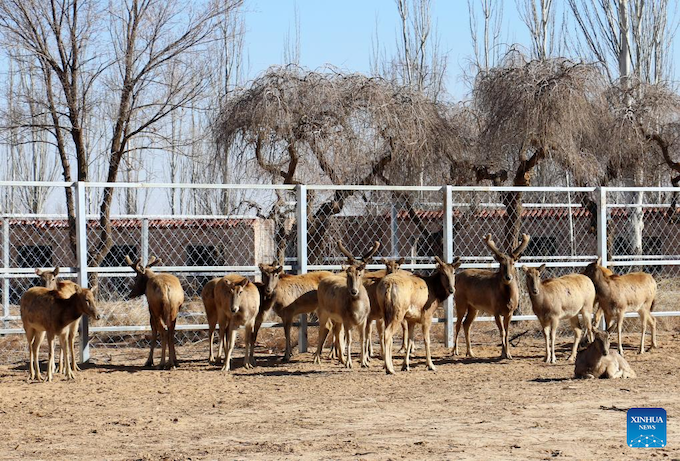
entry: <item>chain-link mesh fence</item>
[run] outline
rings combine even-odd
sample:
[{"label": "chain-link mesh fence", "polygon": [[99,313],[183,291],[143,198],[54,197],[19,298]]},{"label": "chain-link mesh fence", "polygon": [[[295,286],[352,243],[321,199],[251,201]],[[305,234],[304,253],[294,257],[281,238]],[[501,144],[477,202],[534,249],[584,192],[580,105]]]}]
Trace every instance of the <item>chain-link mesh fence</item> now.
[{"label": "chain-link mesh fence", "polygon": [[[239,273],[258,280],[258,264],[282,260],[288,270],[299,270],[300,254],[310,269],[339,269],[346,259],[337,246],[339,240],[355,257],[360,257],[378,241],[381,245],[372,262],[375,269],[380,268],[380,258],[405,257],[407,268],[426,274],[434,267],[434,255],[446,257],[446,236],[451,235],[452,256],[461,256],[464,267],[492,268],[497,266],[483,238],[490,233],[501,251],[512,251],[525,232],[532,237],[520,264],[547,265],[547,276],[554,277],[580,270],[598,254],[598,231],[606,231],[607,260],[618,274],[641,269],[654,275],[660,285],[656,311],[674,311],[680,258],[677,223],[672,190],[637,192],[606,189],[606,229],[597,229],[598,206],[596,189],[569,189],[451,188],[451,206],[447,210],[445,188],[293,186],[118,185],[111,189],[111,219],[103,222],[96,213],[107,193],[106,184],[73,185],[67,188],[63,183],[32,185],[1,183],[0,192],[15,201],[0,214],[2,317],[0,336],[0,362],[24,360],[27,354],[19,312],[19,298],[28,288],[40,282],[33,269],[61,266],[60,277],[72,278],[86,274],[90,286],[95,286],[102,319],[90,324],[91,355],[112,347],[146,348],[150,339],[149,314],[145,298],[128,299],[133,275],[124,258],[147,260],[151,255],[163,260],[157,270],[177,275],[186,294],[178,322],[177,341],[183,345],[207,340],[205,312],[199,295],[207,280],[228,273]],[[73,208],[73,219],[69,220],[69,207],[63,205],[67,189],[73,196],[81,186],[85,202]],[[522,297],[518,314],[532,314],[522,271],[518,271]],[[81,238],[86,242],[89,265],[86,272],[77,267],[77,247]],[[298,216],[306,215],[306,248],[298,246]],[[625,322],[626,332],[639,331],[638,319]],[[85,234],[79,238],[75,224],[79,219],[87,225]],[[661,327],[672,327],[673,318],[662,318]],[[443,319],[446,310],[440,309],[436,315]],[[447,212],[453,227],[446,228]],[[298,196],[306,200],[298,205]]]}]

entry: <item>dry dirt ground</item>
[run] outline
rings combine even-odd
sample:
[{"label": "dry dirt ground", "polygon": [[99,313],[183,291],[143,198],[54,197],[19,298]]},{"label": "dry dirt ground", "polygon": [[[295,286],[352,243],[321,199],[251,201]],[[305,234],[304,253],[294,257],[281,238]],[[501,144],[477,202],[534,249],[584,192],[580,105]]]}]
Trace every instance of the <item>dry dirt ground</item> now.
[{"label": "dry dirt ground", "polygon": [[[565,362],[570,338],[564,337],[559,341],[558,365],[542,364],[543,346],[539,338],[524,339],[513,350],[515,360],[495,360],[500,351],[495,339],[475,338],[477,359],[452,358],[449,350],[437,345],[434,350],[436,373],[425,370],[423,345],[416,351],[412,371],[386,377],[377,358],[369,369],[359,369],[347,370],[329,360],[314,366],[310,353],[296,354],[290,364],[280,364],[277,351],[257,349],[259,367],[246,372],[241,366],[242,349],[236,351],[235,371],[225,374],[205,362],[207,343],[177,348],[181,366],[175,371],[143,370],[144,349],[97,350],[92,364],[79,373],[74,383],[58,377],[54,383],[28,383],[25,363],[0,367],[0,459],[279,459],[283,458],[326,459],[680,459],[680,384],[678,378],[680,362],[680,334],[660,334],[661,348],[639,357],[633,349],[640,336],[626,336],[626,355],[640,377],[628,380],[572,380],[573,366]],[[628,448],[626,444],[626,409],[640,406],[666,408],[669,419],[667,449]]]}]

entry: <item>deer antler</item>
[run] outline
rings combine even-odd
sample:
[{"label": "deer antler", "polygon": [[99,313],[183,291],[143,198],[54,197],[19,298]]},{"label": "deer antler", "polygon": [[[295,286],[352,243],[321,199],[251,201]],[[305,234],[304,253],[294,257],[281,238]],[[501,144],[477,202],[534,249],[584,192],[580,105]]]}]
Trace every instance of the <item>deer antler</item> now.
[{"label": "deer antler", "polygon": [[139,258],[137,262],[133,262],[129,256],[130,255],[126,255],[125,257],[125,261],[134,271],[139,273],[142,272],[140,268],[140,266],[141,258]]},{"label": "deer antler", "polygon": [[530,236],[527,234],[522,234],[522,241],[518,247],[516,249],[512,251],[512,255],[515,260],[519,259],[522,255],[522,254],[526,249],[528,245],[530,240]]},{"label": "deer antler", "polygon": [[373,256],[376,253],[380,246],[380,242],[376,241],[374,244],[373,248],[361,258],[361,260],[367,263]]},{"label": "deer antler", "polygon": [[341,240],[338,240],[338,246],[340,251],[347,257],[350,264],[352,264],[356,263],[356,260],[350,252],[343,245]]},{"label": "deer antler", "polygon": [[154,256],[150,256],[146,266],[148,268],[162,264],[162,260],[161,259]]},{"label": "deer antler", "polygon": [[484,240],[489,248],[495,255],[495,256],[499,258],[503,256],[502,252],[498,249],[495,243],[492,239],[492,238],[491,234],[487,234],[484,238]]}]

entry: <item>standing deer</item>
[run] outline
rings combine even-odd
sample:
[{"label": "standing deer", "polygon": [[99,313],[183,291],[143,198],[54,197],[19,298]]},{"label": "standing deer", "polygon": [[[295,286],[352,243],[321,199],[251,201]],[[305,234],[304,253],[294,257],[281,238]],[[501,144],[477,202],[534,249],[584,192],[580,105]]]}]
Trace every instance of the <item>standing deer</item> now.
[{"label": "standing deer", "polygon": [[226,357],[221,371],[230,371],[230,364],[235,342],[236,332],[240,326],[244,326],[245,336],[244,368],[248,369],[254,367],[254,342],[252,338],[256,316],[260,306],[260,293],[256,285],[240,275],[228,275],[218,280],[214,289],[214,299],[217,310],[220,332],[220,340],[226,352]]},{"label": "standing deer", "polygon": [[467,356],[474,357],[471,347],[470,334],[471,326],[479,311],[493,315],[500,333],[502,344],[501,358],[511,358],[509,339],[509,326],[514,312],[519,304],[519,289],[516,270],[514,264],[518,261],[529,244],[530,238],[528,234],[523,234],[522,241],[509,255],[501,252],[497,247],[492,239],[491,234],[487,234],[484,239],[496,260],[500,265],[498,271],[478,269],[466,269],[456,275],[456,286],[457,290],[456,303],[457,318],[454,339],[454,356],[459,354],[457,340],[461,325],[463,323],[466,338]]},{"label": "standing deer", "polygon": [[[384,358],[384,314],[377,300],[377,289],[378,283],[385,275],[399,271],[400,266],[404,263],[404,258],[390,261],[384,258],[381,261],[386,265],[386,269],[375,271],[365,272],[363,278],[363,284],[367,291],[371,307],[366,326],[365,338],[366,338],[367,357],[369,361],[373,353],[372,341],[371,340],[374,320],[378,330],[379,338],[381,345],[381,358]],[[362,257],[357,259],[344,247],[341,241],[338,241],[338,246],[341,252],[347,257],[348,265],[363,263],[368,264],[370,260],[379,248],[380,243],[376,241],[372,249]],[[407,342],[407,325],[404,321],[403,326],[404,332],[402,349],[405,350]]]},{"label": "standing deer", "polygon": [[398,272],[387,275],[378,283],[377,292],[377,299],[384,313],[385,328],[384,339],[385,348],[384,355],[385,366],[387,374],[395,374],[392,359],[392,338],[398,327],[406,320],[408,327],[408,341],[402,370],[408,371],[410,367],[410,354],[413,343],[414,328],[417,323],[422,327],[425,344],[427,366],[429,370],[436,370],[431,358],[430,339],[430,331],[433,315],[437,308],[450,296],[454,294],[456,279],[455,271],[461,264],[460,258],[456,258],[451,264],[444,263],[439,257],[435,256],[437,264],[436,271],[429,276],[425,277],[404,272]]},{"label": "standing deer", "polygon": [[[58,266],[53,271],[43,270],[36,268],[35,272],[40,278],[42,282],[42,286],[51,290],[59,290],[62,297],[67,298],[76,292],[78,285],[71,281],[58,281],[58,277],[60,270]],[[59,373],[65,373],[64,364],[64,355],[66,349],[71,355],[70,365],[73,372],[80,370],[75,359],[75,338],[77,334],[81,317],[79,317],[69,325],[66,337],[66,344],[62,344],[60,340]]]},{"label": "standing deer", "polygon": [[[39,363],[39,349],[46,333],[49,347],[49,361],[47,371],[47,381],[52,381],[54,369],[54,340],[57,335],[61,344],[66,344],[70,325],[84,314],[99,319],[94,296],[90,290],[76,286],[75,292],[71,293],[66,297],[58,290],[52,290],[42,287],[33,287],[26,291],[22,296],[20,303],[20,313],[30,351],[29,367],[31,379],[42,380]],[[74,370],[69,364],[70,350],[66,349],[64,355],[64,372],[67,379],[74,379]],[[76,360],[73,355],[70,360]]]},{"label": "standing deer", "polygon": [[286,342],[283,362],[289,361],[292,355],[292,349],[291,330],[294,319],[301,314],[307,314],[315,311],[318,305],[317,289],[320,281],[326,277],[334,274],[328,271],[320,271],[297,275],[289,275],[283,274],[283,267],[276,264],[268,265],[260,264],[259,267],[261,271],[265,302],[261,303],[259,311],[256,317],[252,340],[254,345],[265,314],[271,309],[282,319]]},{"label": "standing deer", "polygon": [[150,315],[150,321],[152,332],[149,355],[145,367],[152,367],[154,363],[153,353],[159,332],[161,336],[161,361],[158,369],[166,369],[165,353],[167,344],[169,358],[167,368],[176,368],[178,364],[175,352],[174,335],[177,316],[184,301],[184,292],[178,278],[170,274],[156,274],[152,271],[151,267],[161,264],[161,260],[151,256],[146,266],[141,266],[141,257],[137,262],[133,263],[129,256],[125,256],[126,263],[137,273],[129,298],[135,298],[146,294]]},{"label": "standing deer", "polygon": [[611,321],[616,320],[618,336],[618,352],[623,356],[622,337],[622,327],[625,313],[630,311],[637,312],[640,318],[642,328],[639,354],[645,353],[645,338],[647,324],[652,327],[652,347],[657,347],[656,328],[656,321],[651,314],[654,308],[657,289],[657,284],[652,276],[643,272],[636,272],[620,276],[612,273],[607,269],[601,266],[601,257],[597,260],[586,267],[583,273],[591,279],[595,287],[600,311],[596,317],[598,321],[600,317],[600,312],[604,313],[608,328]]},{"label": "standing deer", "polygon": [[573,362],[576,357],[578,346],[582,333],[578,315],[581,314],[586,328],[589,340],[593,341],[592,314],[596,297],[594,285],[589,278],[581,274],[570,274],[557,278],[541,280],[541,273],[545,270],[546,264],[537,268],[521,267],[526,274],[526,282],[533,310],[541,324],[546,344],[546,363],[556,363],[555,346],[556,335],[560,320],[565,318],[569,320],[575,335],[572,351],[568,361]]},{"label": "standing deer", "polygon": [[348,368],[352,368],[351,349],[351,331],[355,326],[359,327],[361,351],[361,367],[368,367],[367,350],[365,346],[366,323],[370,309],[370,304],[367,292],[362,282],[365,268],[365,263],[347,266],[345,275],[334,275],[326,277],[320,281],[318,289],[318,314],[320,327],[317,350],[314,356],[314,363],[320,363],[321,351],[329,331],[327,322],[331,319],[336,326],[342,324],[344,331],[344,349],[346,353],[346,360],[343,359],[343,351],[339,350],[338,356],[341,362]]}]

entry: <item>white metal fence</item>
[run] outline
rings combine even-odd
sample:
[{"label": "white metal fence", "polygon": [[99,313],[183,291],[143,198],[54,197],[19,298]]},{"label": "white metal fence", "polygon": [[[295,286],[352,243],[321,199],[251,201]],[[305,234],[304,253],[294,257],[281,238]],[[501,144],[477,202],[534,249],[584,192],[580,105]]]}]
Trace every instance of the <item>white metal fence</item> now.
[{"label": "white metal fence", "polygon": [[[38,282],[33,268],[61,266],[61,277],[72,277],[82,285],[96,282],[102,320],[90,325],[83,320],[82,356],[86,358],[100,348],[148,346],[148,313],[145,299],[127,300],[132,272],[124,262],[125,255],[146,260],[151,254],[164,260],[158,269],[178,275],[187,296],[178,323],[178,340],[183,343],[205,339],[207,326],[199,294],[207,279],[233,271],[259,278],[258,264],[284,258],[286,270],[299,273],[322,269],[339,269],[345,260],[337,247],[338,240],[358,256],[378,240],[382,245],[369,268],[382,269],[379,258],[405,257],[407,270],[431,271],[435,254],[449,261],[455,256],[462,256],[463,268],[496,266],[482,238],[490,232],[502,248],[508,248],[512,231],[531,234],[532,240],[520,264],[535,266],[546,264],[552,277],[579,270],[598,256],[615,271],[645,270],[654,274],[660,286],[655,316],[680,316],[675,302],[680,286],[680,224],[672,206],[673,188],[568,188],[339,186],[317,185],[233,185],[0,182],[0,195],[6,204],[0,214],[0,269],[2,312],[0,319],[0,362],[24,360],[26,348],[19,316],[19,298],[24,291]],[[106,187],[113,189],[110,235],[113,245],[96,266],[87,264],[98,251],[104,230],[96,212]],[[439,321],[444,323],[445,341],[450,346],[455,318],[451,299],[440,312]],[[75,220],[69,222],[64,196],[67,187],[75,197]],[[530,304],[525,297],[514,320],[532,320]],[[299,349],[306,349],[306,316],[299,327]],[[518,216],[514,202],[520,193],[523,206]],[[637,322],[627,322],[627,329],[637,329]]]}]

